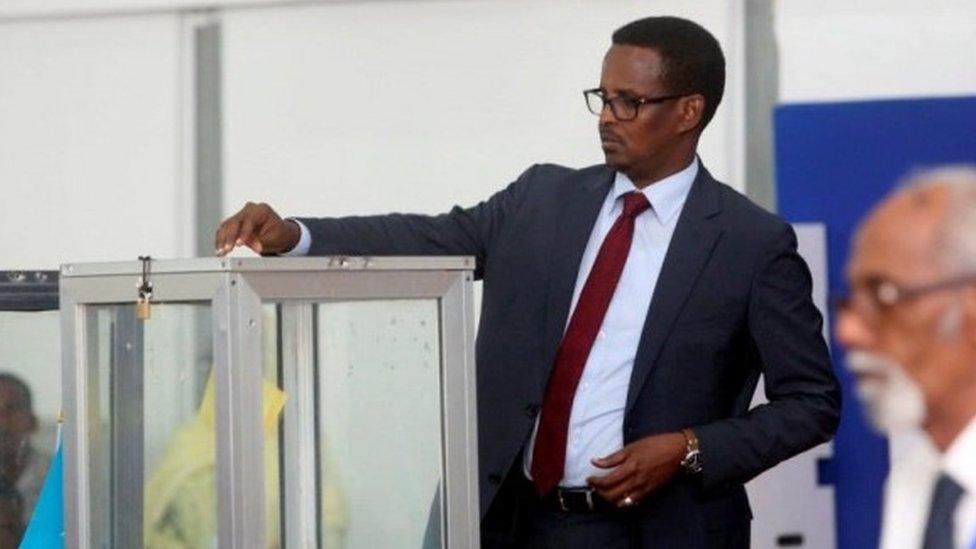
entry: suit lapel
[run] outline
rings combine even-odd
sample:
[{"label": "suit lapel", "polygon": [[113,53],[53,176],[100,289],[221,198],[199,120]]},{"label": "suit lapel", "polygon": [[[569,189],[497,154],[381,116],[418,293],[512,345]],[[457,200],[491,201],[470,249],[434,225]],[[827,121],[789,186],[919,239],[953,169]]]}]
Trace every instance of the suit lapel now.
[{"label": "suit lapel", "polygon": [[550,265],[545,328],[545,375],[542,379],[546,381],[565,328],[581,260],[597,217],[614,180],[614,171],[608,169],[597,172],[579,187],[562,195],[558,225],[550,251]]},{"label": "suit lapel", "polygon": [[678,221],[657,282],[636,354],[629,387],[625,412],[629,412],[641,390],[674,324],[722,232],[720,227],[713,218],[721,209],[719,186],[702,165],[690,192]]}]

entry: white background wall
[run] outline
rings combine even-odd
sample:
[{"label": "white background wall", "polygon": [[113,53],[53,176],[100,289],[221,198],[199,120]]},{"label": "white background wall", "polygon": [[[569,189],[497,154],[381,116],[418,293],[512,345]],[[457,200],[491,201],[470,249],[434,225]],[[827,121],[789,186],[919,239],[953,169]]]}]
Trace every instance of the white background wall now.
[{"label": "white background wall", "polygon": [[[598,85],[602,58],[613,30],[624,22],[653,13],[680,13],[702,22],[728,47],[732,33],[726,1],[637,3],[625,1],[598,2],[475,0],[450,2],[434,1],[339,3],[316,6],[232,11],[224,15],[226,109],[226,170],[225,203],[229,214],[247,200],[268,201],[287,214],[341,215],[392,211],[443,212],[455,204],[471,205],[501,189],[535,162],[554,162],[581,167],[602,161],[594,117],[584,107],[581,90]],[[733,171],[731,125],[734,97],[723,106],[707,132],[701,152],[705,162],[719,177],[727,179]]]},{"label": "white background wall", "polygon": [[776,30],[780,59],[780,98],[782,102],[803,102],[922,96],[970,95],[976,92],[976,3],[969,0],[859,0],[855,2],[842,0],[797,1],[782,0],[776,3]]},{"label": "white background wall", "polygon": [[[0,269],[55,269],[63,262],[133,258],[146,252],[156,256],[181,256],[187,249],[181,242],[190,236],[179,152],[181,142],[179,17],[168,15],[40,21],[0,22],[0,255]],[[52,446],[50,435],[60,406],[60,341],[57,314],[6,313],[0,325],[0,371],[15,371],[32,387],[35,411],[42,423],[42,446]]]},{"label": "white background wall", "polygon": [[54,268],[64,262],[132,258],[145,253],[169,258],[189,252],[181,243],[190,230],[185,187],[182,183],[181,132],[180,24],[177,15],[160,15],[0,23],[0,220],[1,269]]},{"label": "white background wall", "polygon": [[[550,161],[579,166],[601,161],[593,118],[584,108],[580,91],[598,82],[600,60],[613,28],[630,19],[655,13],[680,14],[699,21],[720,38],[730,63],[730,89],[702,144],[702,157],[714,174],[742,189],[741,1],[623,1],[496,0],[325,2],[314,5],[218,0],[224,27],[224,133],[226,214],[246,200],[268,200],[285,213],[332,215],[398,210],[433,212],[486,198],[534,162]],[[187,21],[195,17],[182,11],[200,4],[185,0],[0,0],[0,268],[52,268],[61,262],[130,258],[143,253],[172,258],[192,253],[192,140]],[[780,97],[783,102],[976,93],[976,3],[966,0],[840,0],[806,1],[776,1],[776,30],[780,60]],[[46,391],[57,383],[30,368],[31,380]],[[0,343],[15,339],[13,328],[3,327]]]}]

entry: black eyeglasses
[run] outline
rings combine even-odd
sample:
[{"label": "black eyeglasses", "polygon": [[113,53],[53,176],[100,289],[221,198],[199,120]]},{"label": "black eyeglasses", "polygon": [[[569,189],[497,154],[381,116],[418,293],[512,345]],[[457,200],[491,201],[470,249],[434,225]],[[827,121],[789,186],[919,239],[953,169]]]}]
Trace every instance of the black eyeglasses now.
[{"label": "black eyeglasses", "polygon": [[602,88],[587,89],[583,93],[588,109],[595,115],[600,116],[608,104],[615,118],[621,121],[627,121],[634,120],[638,115],[639,109],[642,105],[662,103],[683,97],[688,94],[678,94],[651,98],[631,97],[622,94],[612,98],[606,98],[606,93]]},{"label": "black eyeglasses", "polygon": [[850,294],[837,298],[834,304],[837,314],[859,312],[866,320],[874,321],[883,313],[888,311],[896,305],[900,303],[918,298],[931,293],[958,288],[976,283],[976,274],[966,274],[927,284],[911,286],[907,285],[900,285],[880,277],[870,278],[858,284]]}]

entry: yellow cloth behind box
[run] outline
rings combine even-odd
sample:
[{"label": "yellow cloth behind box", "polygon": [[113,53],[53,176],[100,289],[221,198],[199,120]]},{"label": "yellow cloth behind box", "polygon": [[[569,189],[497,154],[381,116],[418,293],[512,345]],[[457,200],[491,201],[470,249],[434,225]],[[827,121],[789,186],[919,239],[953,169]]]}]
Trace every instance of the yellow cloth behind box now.
[{"label": "yellow cloth behind box", "polygon": [[[191,548],[209,548],[215,546],[216,530],[215,452],[216,448],[214,376],[211,372],[201,404],[195,417],[179,428],[169,442],[164,457],[146,485],[144,515],[145,547],[152,549]],[[265,382],[263,388],[264,462],[265,466],[266,520],[268,547],[279,547],[279,468],[278,421],[286,401],[286,394],[270,383]],[[330,467],[326,471],[324,486],[323,523],[325,537],[333,543],[339,543],[346,523],[346,510]]]}]

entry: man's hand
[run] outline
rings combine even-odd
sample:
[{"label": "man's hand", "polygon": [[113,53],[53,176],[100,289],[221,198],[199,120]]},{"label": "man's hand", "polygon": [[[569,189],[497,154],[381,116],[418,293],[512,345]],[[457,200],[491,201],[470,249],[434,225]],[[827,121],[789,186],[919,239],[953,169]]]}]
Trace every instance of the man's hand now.
[{"label": "man's hand", "polygon": [[637,503],[650,493],[664,485],[679,472],[686,450],[685,437],[679,432],[645,437],[605,457],[591,460],[594,465],[603,469],[614,469],[609,474],[598,477],[591,477],[586,480],[604,499],[615,504],[619,507],[626,507]]},{"label": "man's hand", "polygon": [[215,238],[215,253],[219,256],[224,256],[238,246],[245,245],[260,254],[272,254],[290,251],[300,241],[301,231],[296,222],[283,220],[268,204],[248,202],[238,213],[224,221],[217,230]]}]

